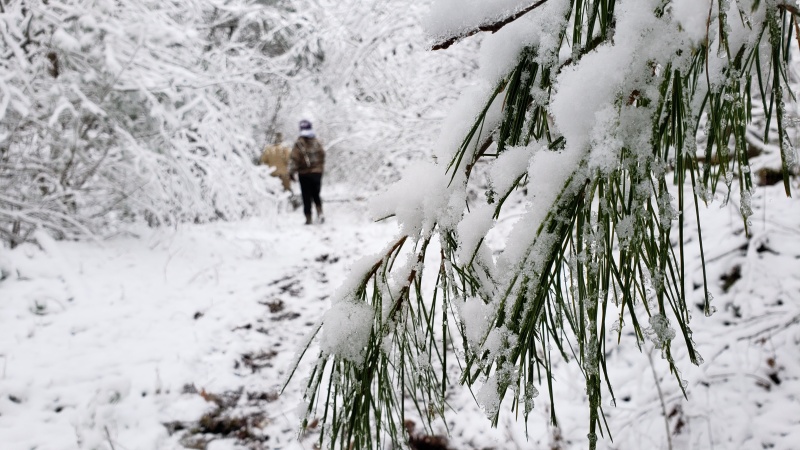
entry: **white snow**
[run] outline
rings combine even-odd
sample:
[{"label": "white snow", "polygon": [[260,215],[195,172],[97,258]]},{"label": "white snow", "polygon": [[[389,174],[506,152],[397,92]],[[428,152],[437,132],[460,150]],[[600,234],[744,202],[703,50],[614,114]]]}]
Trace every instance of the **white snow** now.
[{"label": "white snow", "polygon": [[73,37],[66,31],[62,28],[58,28],[53,34],[53,42],[55,45],[57,47],[67,51],[80,51],[81,45],[78,40]]},{"label": "white snow", "polygon": [[557,38],[566,26],[566,13],[570,5],[570,0],[550,0],[533,12],[525,15],[504,27],[495,33],[484,37],[481,46],[481,52],[479,57],[480,69],[476,75],[487,80],[497,80],[506,75],[513,67],[517,61],[521,50],[526,47],[535,47],[537,51],[535,60],[541,62],[550,62],[558,57],[558,48],[561,43]]},{"label": "white snow", "polygon": [[484,204],[477,207],[472,211],[466,214],[462,221],[458,225],[458,239],[459,245],[457,257],[461,262],[466,263],[470,261],[475,253],[479,243],[486,235],[494,224],[493,216],[494,214],[494,205]]},{"label": "white snow", "polygon": [[651,13],[656,2],[649,0],[638,2],[627,2],[619,6],[621,10],[614,45],[604,46],[584,56],[577,64],[566,67],[558,77],[557,91],[554,95],[551,105],[555,124],[567,141],[568,146],[587,152],[597,119],[596,113],[607,108],[613,108],[618,95],[629,95],[632,89],[627,90],[625,83],[637,80],[634,70],[645,65],[648,57],[637,52],[642,36],[646,34],[653,25],[654,19]]},{"label": "white snow", "polygon": [[499,259],[498,266],[501,272],[509,272],[528,255],[528,251],[536,236],[540,225],[550,212],[553,204],[558,197],[560,191],[581,160],[583,153],[571,146],[561,151],[542,150],[535,153],[529,164],[528,173],[532,182],[529,186],[529,202],[528,207],[523,216],[515,225],[508,237],[509,244]]},{"label": "white snow", "polygon": [[408,235],[427,234],[431,232],[438,218],[440,224],[444,225],[448,223],[455,224],[460,218],[466,203],[457,196],[452,196],[455,186],[450,186],[450,177],[445,171],[445,167],[439,164],[422,161],[411,164],[407,170],[405,176],[371,201],[371,213],[377,218],[381,218],[394,215],[401,227],[401,234]]},{"label": "white snow", "polygon": [[491,305],[487,305],[479,298],[469,298],[461,306],[460,315],[464,324],[467,340],[473,345],[479,345],[481,341],[486,335],[489,329],[490,323],[493,313],[493,309]]},{"label": "white snow", "polygon": [[[432,149],[433,156],[440,164],[449,165],[457,149],[461,147],[462,143],[489,97],[496,87],[496,80],[480,80],[473,85],[465,89],[461,96],[452,107],[452,113],[443,120],[438,138]],[[479,131],[468,144],[467,148],[473,150],[482,143],[500,122],[502,110],[502,98],[496,98],[487,111],[483,124],[479,127]],[[462,173],[465,165],[469,163],[469,155],[473,153],[469,151],[459,167],[455,168],[457,174]]]},{"label": "white snow", "polygon": [[709,13],[709,4],[692,0],[676,0],[671,3],[671,11],[673,19],[681,25],[682,30],[686,32],[688,36],[696,45],[703,42],[706,38],[707,24]]},{"label": "white snow", "polygon": [[[346,203],[335,203],[337,192],[328,186],[327,223],[323,226],[304,227],[300,213],[285,213],[272,220],[255,219],[239,223],[219,223],[159,230],[142,229],[101,242],[56,242],[42,233],[36,236],[41,248],[31,244],[0,252],[0,442],[2,450],[108,448],[112,441],[115,447],[145,450],[179,448],[178,435],[169,436],[164,422],[197,420],[214,406],[198,394],[184,393],[187,385],[215,394],[244,387],[246,392],[277,392],[304,337],[330,306],[329,297],[357,256],[377,251],[397,229],[393,222],[371,225],[364,214]],[[296,386],[280,399],[266,406],[269,423],[262,432],[271,436],[270,445],[287,448],[306,448],[294,437],[300,422],[293,409],[302,392]],[[243,355],[276,352],[257,373],[244,365]],[[341,330],[353,330],[359,321],[343,322]],[[269,303],[282,302],[282,311],[270,312]]]},{"label": "white snow", "polygon": [[535,152],[539,151],[541,146],[535,145],[521,147],[515,147],[507,148],[496,160],[492,161],[488,176],[492,188],[500,195],[507,193],[512,187],[514,181],[526,173],[529,163]]},{"label": "white snow", "polygon": [[359,364],[363,361],[363,351],[369,339],[374,317],[374,311],[370,305],[347,299],[335,302],[323,316],[323,325],[320,343],[321,349],[327,354],[335,355]]},{"label": "white snow", "polygon": [[[42,249],[32,244],[0,252],[0,440],[3,450],[119,448],[149,450],[180,449],[180,431],[171,436],[163,424],[175,421],[193,422],[215,408],[201,393],[217,394],[243,388],[245,393],[277,393],[306,337],[330,305],[331,295],[344,282],[349,266],[367,267],[369,259],[394,238],[399,228],[391,221],[372,223],[356,202],[330,202],[325,226],[302,227],[300,214],[283,214],[268,222],[260,219],[158,230],[142,229],[101,242],[55,242],[41,236]],[[704,228],[730,231],[706,234],[706,256],[718,313],[706,319],[695,306],[694,339],[707,362],[699,368],[690,365],[684,354],[675,355],[688,383],[689,401],[683,399],[665,364],[654,353],[654,367],[667,404],[671,429],[683,423],[672,444],[681,448],[748,449],[766,442],[787,450],[796,443],[800,402],[796,397],[800,367],[795,341],[800,338],[800,279],[798,273],[800,215],[795,200],[783,198],[781,186],[757,191],[753,198],[755,237],[745,253],[738,252],[743,240],[735,200],[725,209],[704,208]],[[647,360],[628,338],[619,347],[611,336],[609,366],[618,406],[605,408],[615,441],[600,439],[599,448],[657,448],[664,445],[664,423]],[[498,407],[491,379],[477,395],[485,410],[481,412],[468,392],[454,391],[448,421],[454,448],[504,448],[511,440],[518,446],[547,446],[555,440],[549,421],[550,396],[541,394],[527,424],[530,441],[525,442],[525,430],[502,405],[499,429],[491,431],[484,415]],[[308,359],[282,397],[255,405],[241,401],[234,411],[264,411],[266,419],[257,431],[271,437],[264,448],[310,449],[316,432],[297,440],[298,410]],[[572,443],[567,448],[585,448],[586,422],[580,368],[556,361],[555,396],[562,439]],[[486,333],[492,308],[473,298],[460,309],[471,341]],[[745,275],[725,294],[716,282],[737,263]],[[275,353],[266,366],[255,371],[244,364],[243,354]],[[209,448],[243,448],[232,438],[214,437]],[[498,351],[509,333],[493,329],[490,346]],[[695,284],[703,280],[695,262],[687,270]],[[348,198],[348,191],[329,192],[327,199]],[[448,359],[452,378],[458,379],[459,365]],[[702,289],[695,289],[688,300],[700,303]],[[283,310],[271,313],[268,305],[283,301]]]}]

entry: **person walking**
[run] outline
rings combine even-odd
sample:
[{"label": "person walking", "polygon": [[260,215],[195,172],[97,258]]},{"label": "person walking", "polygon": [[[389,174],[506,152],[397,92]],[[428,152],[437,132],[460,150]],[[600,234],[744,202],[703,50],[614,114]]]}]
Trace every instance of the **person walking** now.
[{"label": "person walking", "polygon": [[299,136],[294,145],[291,152],[289,173],[292,178],[297,174],[300,185],[305,217],[305,225],[312,224],[312,210],[311,205],[313,201],[316,208],[318,223],[324,223],[324,217],[320,194],[325,161],[325,151],[317,138],[310,121],[302,119],[299,123]]},{"label": "person walking", "polygon": [[283,140],[283,134],[279,132],[275,134],[275,140],[274,144],[266,146],[260,158],[260,163],[273,168],[272,176],[280,178],[282,182],[285,191],[291,192],[291,186],[288,166],[290,157],[290,149],[282,144]]}]

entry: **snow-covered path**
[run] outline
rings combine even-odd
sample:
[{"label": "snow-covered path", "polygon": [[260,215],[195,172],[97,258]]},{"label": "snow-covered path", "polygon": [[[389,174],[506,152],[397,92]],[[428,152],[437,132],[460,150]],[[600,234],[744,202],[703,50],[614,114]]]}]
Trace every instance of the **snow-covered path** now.
[{"label": "snow-covered path", "polygon": [[[371,223],[361,201],[344,201],[346,188],[327,188],[327,224],[303,227],[300,212],[280,214],[275,219],[135,230],[136,236],[120,236],[100,242],[55,242],[43,235],[33,244],[0,254],[0,450],[180,450],[184,448],[229,449],[313,449],[318,434],[313,428],[305,438],[297,439],[302,372],[282,396],[277,395],[300,346],[355,261],[384,247],[397,231],[393,222]],[[690,399],[685,401],[672,374],[648,342],[649,360],[626,335],[621,345],[609,344],[609,366],[618,402],[605,410],[614,439],[600,440],[600,449],[669,448],[664,429],[670,429],[673,448],[715,449],[768,448],[794,450],[800,436],[800,375],[798,352],[800,309],[800,253],[796,199],[786,199],[777,187],[758,203],[753,239],[743,238],[734,206],[706,209],[708,230],[734,230],[733,234],[707,233],[708,274],[718,312],[707,319],[695,308],[694,339],[708,363],[695,368],[680,350],[676,352]],[[451,449],[586,448],[586,400],[577,364],[562,364],[554,387],[560,428],[547,425],[552,407],[547,395],[540,395],[528,424],[529,441],[525,441],[525,427],[510,414],[502,414],[498,429],[492,429],[468,392],[452,391],[447,418]],[[700,302],[701,271],[694,262],[686,269],[694,274],[691,302]]]},{"label": "snow-covered path", "polygon": [[[222,400],[242,411],[252,406],[252,437],[270,443],[263,448],[310,448],[294,438],[299,423],[294,411],[299,401],[299,387],[278,399],[276,395],[300,344],[328,305],[327,300],[355,259],[379,249],[397,229],[391,223],[371,224],[358,202],[327,202],[327,223],[321,226],[303,226],[301,212],[281,214],[275,219],[179,227],[171,230],[141,230],[138,237],[120,237],[97,243],[56,243],[42,236],[40,240],[45,252],[31,245],[14,251],[4,264],[7,277],[0,285],[0,445],[3,450],[98,448],[151,449],[178,448],[179,433],[169,434],[215,409]],[[221,442],[208,447],[224,448]]]}]

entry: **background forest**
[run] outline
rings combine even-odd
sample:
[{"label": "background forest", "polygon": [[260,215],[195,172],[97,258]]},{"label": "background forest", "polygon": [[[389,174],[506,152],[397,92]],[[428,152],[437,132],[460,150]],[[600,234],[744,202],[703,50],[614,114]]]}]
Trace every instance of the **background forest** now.
[{"label": "background forest", "polygon": [[278,131],[293,140],[299,119],[310,118],[326,141],[330,157],[329,180],[351,179],[367,191],[396,178],[405,161],[424,156],[445,108],[453,99],[472,64],[465,52],[438,54],[423,51],[426,44],[418,23],[420,3],[311,1],[130,1],[2,1],[2,52],[0,88],[0,237],[12,247],[28,239],[36,227],[42,227],[61,239],[111,233],[122,223],[144,221],[151,225],[229,220],[272,212],[277,185],[252,163]]}]

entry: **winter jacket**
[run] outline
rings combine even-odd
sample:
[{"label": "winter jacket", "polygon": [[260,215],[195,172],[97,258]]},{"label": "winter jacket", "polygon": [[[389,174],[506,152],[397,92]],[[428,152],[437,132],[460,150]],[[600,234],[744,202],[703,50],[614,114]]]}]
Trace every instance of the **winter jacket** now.
[{"label": "winter jacket", "polygon": [[299,173],[299,174],[320,173],[324,173],[325,155],[323,147],[316,138],[300,137],[295,143],[291,153],[290,168],[290,174]]}]

